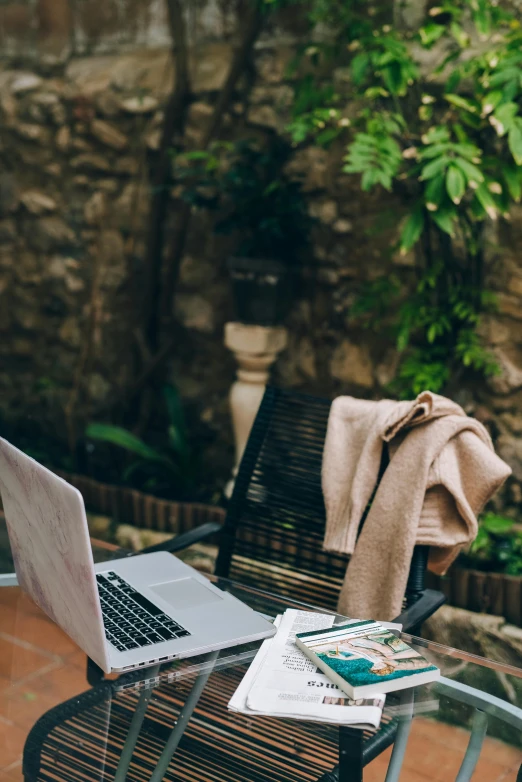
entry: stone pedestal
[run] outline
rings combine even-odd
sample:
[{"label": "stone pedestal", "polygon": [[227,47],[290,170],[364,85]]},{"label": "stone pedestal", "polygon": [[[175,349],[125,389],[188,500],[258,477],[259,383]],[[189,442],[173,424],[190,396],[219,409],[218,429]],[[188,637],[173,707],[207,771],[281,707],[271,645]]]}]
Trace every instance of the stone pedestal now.
[{"label": "stone pedestal", "polygon": [[267,327],[230,322],[225,325],[225,344],[234,354],[238,364],[237,379],[231,388],[229,397],[236,449],[236,457],[232,480],[227,485],[225,491],[226,497],[231,495],[237,470],[242,457],[251,428],[261,402],[269,376],[269,372],[279,353],[287,346],[287,330],[282,327]]}]

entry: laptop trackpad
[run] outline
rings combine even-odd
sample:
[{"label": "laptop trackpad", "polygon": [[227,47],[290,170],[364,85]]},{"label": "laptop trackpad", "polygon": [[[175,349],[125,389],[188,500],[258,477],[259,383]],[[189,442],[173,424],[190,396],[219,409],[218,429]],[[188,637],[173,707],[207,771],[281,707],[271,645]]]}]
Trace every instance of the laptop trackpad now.
[{"label": "laptop trackpad", "polygon": [[209,603],[219,601],[223,598],[220,595],[209,589],[203,584],[195,579],[190,578],[180,579],[159,584],[150,587],[157,595],[175,608],[180,609],[189,609]]}]

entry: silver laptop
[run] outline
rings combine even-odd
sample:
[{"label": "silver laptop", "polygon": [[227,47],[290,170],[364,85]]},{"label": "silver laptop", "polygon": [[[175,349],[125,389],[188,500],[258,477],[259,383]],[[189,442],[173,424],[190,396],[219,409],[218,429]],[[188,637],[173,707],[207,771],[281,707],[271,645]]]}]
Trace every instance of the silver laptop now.
[{"label": "silver laptop", "polygon": [[106,672],[119,672],[213,651],[275,635],[275,627],[231,595],[217,588],[205,577],[170,554],[163,552],[145,554],[94,565],[83,499],[79,491],[0,437],[0,489],[18,582],[44,612],[51,618]]}]

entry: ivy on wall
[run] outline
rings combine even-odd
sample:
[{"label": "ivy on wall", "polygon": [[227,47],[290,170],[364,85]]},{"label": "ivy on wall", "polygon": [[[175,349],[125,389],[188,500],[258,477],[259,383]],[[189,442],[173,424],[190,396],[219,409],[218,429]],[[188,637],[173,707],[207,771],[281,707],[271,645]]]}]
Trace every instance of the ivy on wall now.
[{"label": "ivy on wall", "polygon": [[[361,0],[315,0],[308,7],[311,40],[302,47],[296,66],[300,74],[294,92],[293,119],[288,129],[296,145],[311,141],[322,146],[341,142],[346,146],[342,170],[359,178],[361,191],[383,188],[399,198],[405,215],[397,234],[397,251],[415,255],[416,285],[406,298],[397,279],[388,277],[373,282],[362,293],[351,314],[373,328],[392,328],[401,360],[393,390],[404,396],[428,388],[437,392],[456,382],[467,369],[486,376],[499,371],[493,358],[482,344],[477,331],[483,312],[494,308],[494,298],[485,287],[485,227],[488,221],[509,218],[510,205],[520,201],[522,189],[522,31],[517,17],[491,0],[449,0],[427,9],[422,23],[411,30],[403,24],[399,7],[371,5]],[[428,54],[431,68],[421,67]]]}]

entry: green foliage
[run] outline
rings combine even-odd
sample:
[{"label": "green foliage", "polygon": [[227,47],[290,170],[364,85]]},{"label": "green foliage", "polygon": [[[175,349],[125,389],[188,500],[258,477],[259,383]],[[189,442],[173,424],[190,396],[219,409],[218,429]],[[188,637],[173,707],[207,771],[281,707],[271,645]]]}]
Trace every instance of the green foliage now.
[{"label": "green foliage", "polygon": [[518,576],[522,575],[522,532],[511,519],[490,512],[484,514],[480,520],[478,533],[468,552],[461,556],[463,563],[472,568]]},{"label": "green foliage", "polygon": [[[397,275],[379,278],[364,287],[351,311],[351,318],[371,329],[393,335],[396,347],[402,359],[395,379],[389,389],[401,397],[416,395],[426,389],[439,392],[443,390],[452,376],[457,376],[460,367],[468,368],[487,376],[498,373],[498,367],[490,353],[483,347],[475,330],[480,318],[480,313],[494,307],[494,299],[477,293],[473,288],[449,277],[444,263],[440,261],[421,277],[414,290],[405,297]],[[412,235],[417,229],[414,212],[409,218]]]},{"label": "green foliage", "polygon": [[122,473],[122,481],[144,490],[161,494],[183,496],[190,492],[194,485],[194,461],[189,444],[179,394],[173,386],[166,386],[163,391],[165,405],[169,422],[166,434],[160,447],[151,446],[125,428],[110,424],[92,422],[86,427],[85,436],[89,440],[117,447],[138,458],[131,460]]},{"label": "green foliage", "polygon": [[274,139],[268,148],[250,138],[233,143],[217,143],[208,151],[196,151],[176,156],[174,174],[176,179],[182,186],[182,197],[197,207],[218,210],[218,217],[215,227],[217,233],[237,236],[237,254],[242,256],[278,259],[289,264],[296,262],[306,245],[311,223],[301,186],[287,177],[283,171],[291,152],[291,146],[279,139]]},{"label": "green foliage", "polygon": [[[361,191],[384,188],[403,200],[405,216],[397,232],[397,248],[402,254],[414,253],[418,287],[404,304],[388,291],[388,321],[384,316],[385,306],[366,290],[352,314],[373,326],[392,325],[402,359],[395,385],[396,392],[407,395],[423,388],[440,390],[467,369],[486,375],[497,371],[495,363],[481,344],[477,329],[482,313],[492,305],[484,296],[484,222],[508,215],[511,204],[522,197],[522,30],[513,14],[485,0],[449,0],[429,9],[417,32],[393,27],[387,5],[369,6],[361,0],[312,0],[309,13],[312,30],[320,22],[332,32],[327,45],[314,43],[304,47],[300,63],[306,76],[296,86],[292,121],[288,129],[296,145],[305,141],[345,143],[343,172],[360,177]],[[344,96],[328,79],[327,59],[349,72],[349,93]],[[433,74],[429,79],[423,76],[415,55],[419,48],[432,50]],[[373,296],[376,310],[364,312]],[[344,106],[349,99],[350,118]]]},{"label": "green foliage", "polygon": [[347,153],[343,169],[344,173],[361,173],[361,189],[367,191],[379,184],[390,192],[392,188],[392,183],[400,168],[402,160],[401,150],[392,133],[400,133],[401,122],[399,117],[382,116],[378,118],[373,116],[367,123],[367,132],[357,134]]}]

